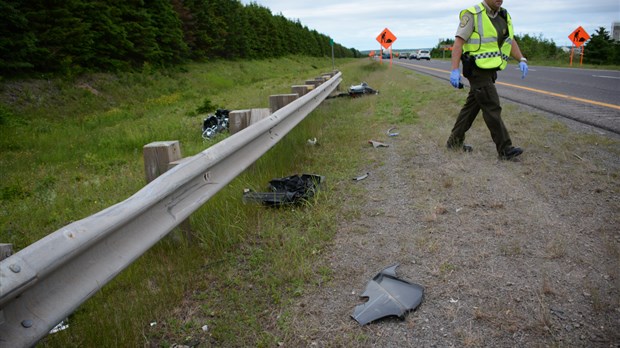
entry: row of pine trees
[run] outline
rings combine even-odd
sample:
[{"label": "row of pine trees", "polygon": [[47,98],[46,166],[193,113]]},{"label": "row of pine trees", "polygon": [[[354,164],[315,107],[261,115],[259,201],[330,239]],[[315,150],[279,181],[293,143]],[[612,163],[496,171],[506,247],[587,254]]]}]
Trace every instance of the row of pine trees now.
[{"label": "row of pine trees", "polygon": [[[315,56],[331,56],[332,50],[330,38],[295,21],[271,13],[269,9],[254,3],[246,5],[237,0],[0,0],[0,74],[4,76],[27,73],[60,73],[77,70],[104,71],[126,70],[146,65],[161,66],[170,66],[190,60],[220,59],[260,59],[296,54]],[[359,57],[361,52],[333,43],[335,57]]]}]

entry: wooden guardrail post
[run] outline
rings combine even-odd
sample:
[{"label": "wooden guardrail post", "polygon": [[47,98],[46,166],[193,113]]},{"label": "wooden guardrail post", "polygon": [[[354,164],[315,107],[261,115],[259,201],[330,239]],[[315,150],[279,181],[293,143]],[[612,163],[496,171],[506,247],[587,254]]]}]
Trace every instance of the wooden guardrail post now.
[{"label": "wooden guardrail post", "polygon": [[245,128],[250,125],[251,109],[247,109],[245,110],[235,110],[229,112],[229,133],[232,135]]},{"label": "wooden guardrail post", "polygon": [[314,89],[314,85],[293,85],[291,88],[291,92],[294,94],[298,94],[300,98],[301,97],[309,92],[313,89]]},{"label": "wooden guardrail post", "polygon": [[298,94],[282,94],[278,95],[271,95],[269,98],[270,111],[273,113],[292,102],[298,98]]},{"label": "wooden guardrail post", "polygon": [[311,85],[315,87],[315,88],[319,86],[321,83],[321,81],[317,81],[316,79],[312,79],[310,80],[306,80],[305,83],[307,85]]},{"label": "wooden guardrail post", "polygon": [[[149,183],[179,163],[183,160],[179,141],[176,140],[172,141],[165,141],[153,142],[144,146],[143,151],[144,162],[146,178],[147,183]],[[192,233],[189,219],[186,219],[178,225],[187,242],[190,243],[192,239]]]},{"label": "wooden guardrail post", "polygon": [[245,128],[269,116],[271,112],[269,108],[253,108],[255,109],[237,110],[231,111],[229,114],[229,132],[231,135],[236,133]]},{"label": "wooden guardrail post", "polygon": [[165,141],[153,142],[144,146],[143,149],[144,164],[145,168],[146,182],[149,183],[168,170],[168,164],[182,158],[181,150],[179,141],[174,141]]},{"label": "wooden guardrail post", "polygon": [[12,255],[12,244],[2,243],[0,243],[0,261],[1,261],[7,258]]}]

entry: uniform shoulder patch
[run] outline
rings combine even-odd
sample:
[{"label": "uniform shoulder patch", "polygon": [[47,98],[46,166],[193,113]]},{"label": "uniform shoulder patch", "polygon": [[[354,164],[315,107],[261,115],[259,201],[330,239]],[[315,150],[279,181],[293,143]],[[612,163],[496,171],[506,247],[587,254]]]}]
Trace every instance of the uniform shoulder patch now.
[{"label": "uniform shoulder patch", "polygon": [[460,23],[460,27],[463,28],[465,28],[469,22],[470,20],[469,16],[463,16],[461,19]]}]

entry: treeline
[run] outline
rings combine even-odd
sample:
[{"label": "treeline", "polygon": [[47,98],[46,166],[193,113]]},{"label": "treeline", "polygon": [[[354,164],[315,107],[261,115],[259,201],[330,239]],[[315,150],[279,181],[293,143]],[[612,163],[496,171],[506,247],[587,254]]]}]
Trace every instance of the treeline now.
[{"label": "treeline", "polygon": [[[518,43],[521,50],[529,60],[554,60],[562,57],[566,54],[551,40],[545,39],[541,35],[537,37],[526,34],[524,35],[515,35],[515,38]],[[443,39],[433,50],[433,54],[440,58],[442,48],[446,45],[453,45],[455,39]]]},{"label": "treeline", "polygon": [[[297,54],[313,56],[331,56],[332,49],[330,38],[295,21],[271,13],[269,9],[254,3],[245,5],[236,0],[0,0],[0,73],[4,76],[21,73],[46,72],[58,72],[126,70],[145,65],[162,66],[174,65],[189,60],[198,60],[218,58],[231,59],[258,59]],[[360,52],[334,43],[334,53],[336,57],[359,57]]]},{"label": "treeline", "polygon": [[[604,27],[600,27],[584,45],[584,63],[600,65],[604,64],[609,65],[620,65],[620,44],[611,39],[609,34]],[[563,60],[568,61],[569,54],[556,45],[553,40],[546,39],[542,35],[534,36],[527,34],[514,36],[523,54],[531,61],[546,61]],[[455,39],[443,39],[432,51],[432,57],[441,57],[444,45],[452,45]]]}]

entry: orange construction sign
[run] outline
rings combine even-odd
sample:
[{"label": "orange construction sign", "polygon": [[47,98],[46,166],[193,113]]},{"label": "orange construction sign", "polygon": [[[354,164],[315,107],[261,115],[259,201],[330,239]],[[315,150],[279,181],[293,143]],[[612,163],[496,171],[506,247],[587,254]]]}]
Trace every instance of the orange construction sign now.
[{"label": "orange construction sign", "polygon": [[590,35],[580,26],[572,32],[568,37],[573,43],[576,47],[580,47],[581,46],[587,41],[590,39]]},{"label": "orange construction sign", "polygon": [[390,32],[388,28],[385,28],[379,35],[376,39],[381,45],[383,48],[388,49],[397,38],[395,37],[393,33]]}]

